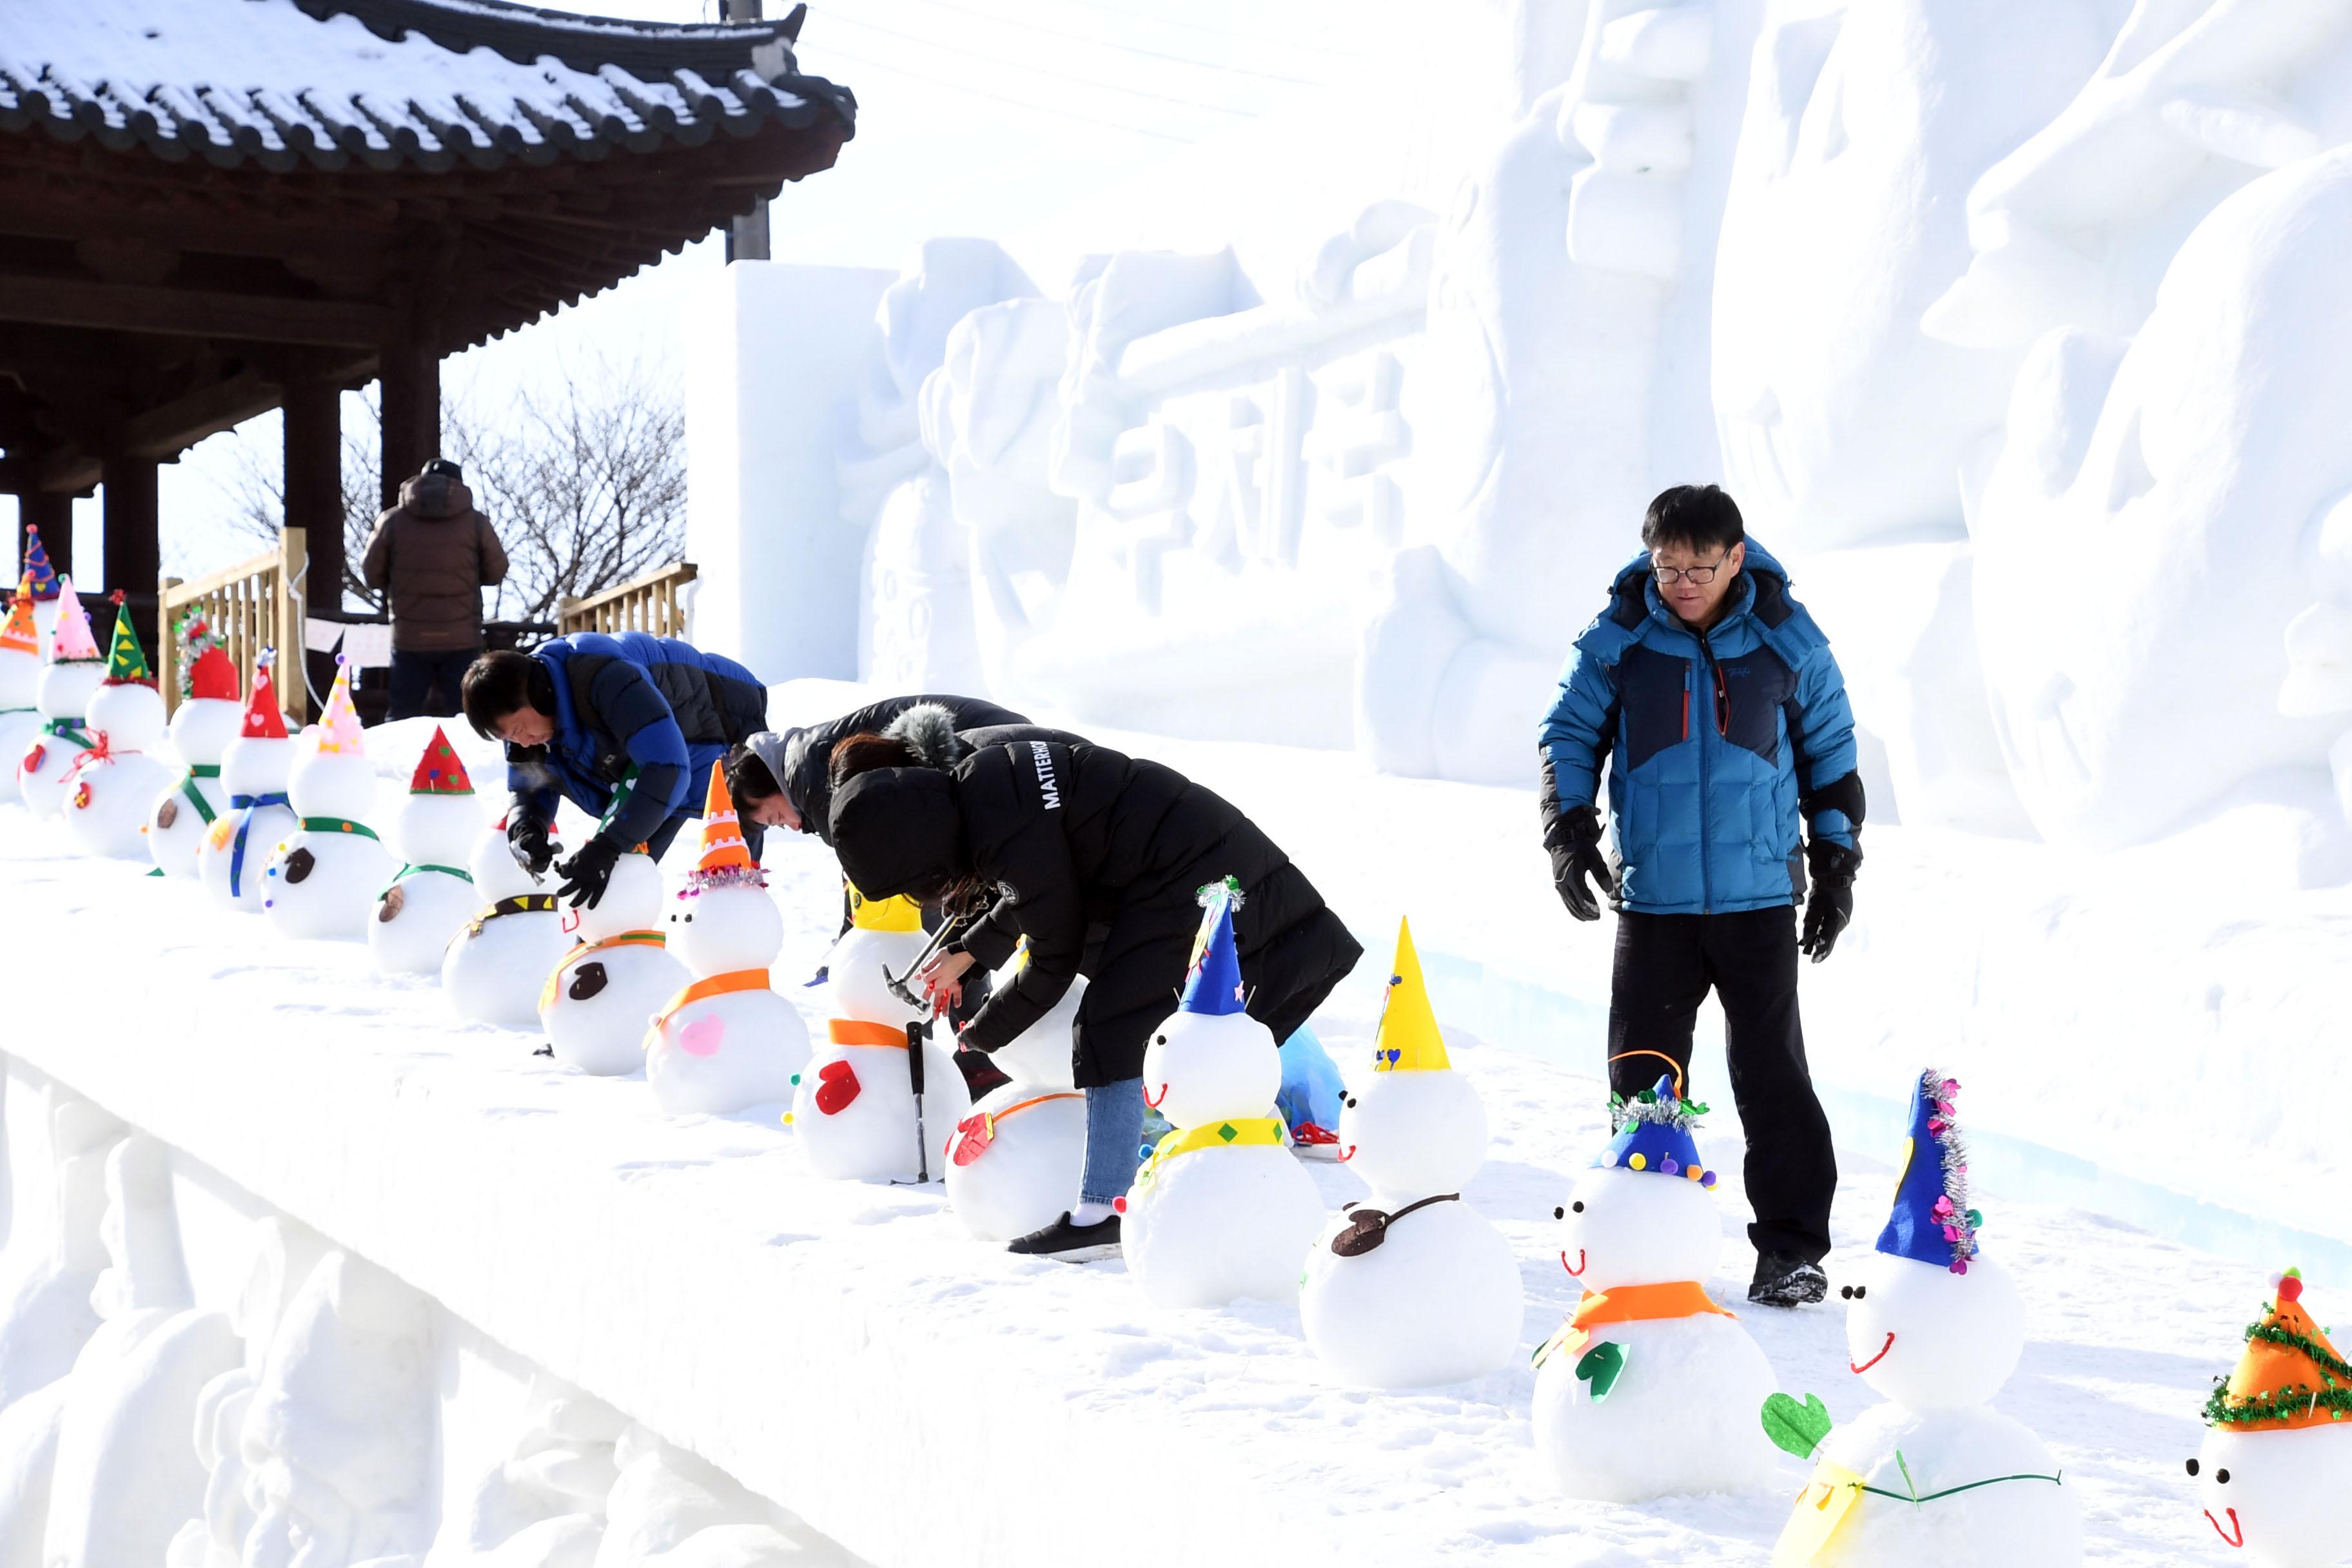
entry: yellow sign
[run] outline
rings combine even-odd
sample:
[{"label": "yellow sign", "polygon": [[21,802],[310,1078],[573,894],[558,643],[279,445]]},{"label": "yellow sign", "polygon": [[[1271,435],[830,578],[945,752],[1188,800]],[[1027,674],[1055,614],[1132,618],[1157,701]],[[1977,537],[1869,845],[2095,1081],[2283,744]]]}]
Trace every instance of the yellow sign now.
[{"label": "yellow sign", "polygon": [[1771,1561],[1772,1568],[1809,1568],[1831,1542],[1861,1498],[1862,1478],[1845,1468],[1823,1459],[1794,1506],[1791,1517],[1777,1542]]}]

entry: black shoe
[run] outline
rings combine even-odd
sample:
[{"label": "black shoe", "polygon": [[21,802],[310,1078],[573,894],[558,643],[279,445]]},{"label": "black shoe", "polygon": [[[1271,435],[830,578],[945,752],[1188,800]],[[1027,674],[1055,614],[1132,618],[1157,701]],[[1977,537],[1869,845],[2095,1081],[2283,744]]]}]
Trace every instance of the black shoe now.
[{"label": "black shoe", "polygon": [[987,1095],[1013,1081],[1009,1076],[995,1067],[984,1052],[958,1048],[951,1058],[962,1077],[971,1100],[976,1103]]},{"label": "black shoe", "polygon": [[1823,1301],[1826,1294],[1826,1275],[1817,1263],[1790,1253],[1773,1251],[1759,1256],[1748,1298],[1753,1303],[1786,1308]]},{"label": "black shoe", "polygon": [[1115,1256],[1120,1251],[1120,1217],[1115,1214],[1092,1226],[1075,1226],[1067,1210],[1054,1223],[1008,1243],[1007,1251],[1017,1255],[1045,1257],[1068,1262],[1085,1262]]}]

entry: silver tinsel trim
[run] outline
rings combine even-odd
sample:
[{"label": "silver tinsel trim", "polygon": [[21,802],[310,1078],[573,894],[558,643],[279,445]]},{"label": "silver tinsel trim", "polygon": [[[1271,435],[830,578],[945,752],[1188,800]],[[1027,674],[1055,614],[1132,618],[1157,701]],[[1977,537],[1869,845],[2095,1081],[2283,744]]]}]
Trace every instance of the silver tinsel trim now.
[{"label": "silver tinsel trim", "polygon": [[[1944,1192],[1953,1209],[1944,1224],[1957,1233],[1952,1244],[1955,1272],[1964,1272],[1964,1264],[1978,1253],[1969,1194],[1967,1146],[1957,1126],[1956,1111],[1944,1111],[1941,1105],[1953,1102],[1958,1091],[1957,1080],[1932,1068],[1923,1074],[1921,1086],[1930,1101],[1938,1107],[1936,1115],[1943,1126],[1936,1135],[1941,1156]],[[1948,1083],[1955,1085],[1948,1094],[1944,1087]]]}]

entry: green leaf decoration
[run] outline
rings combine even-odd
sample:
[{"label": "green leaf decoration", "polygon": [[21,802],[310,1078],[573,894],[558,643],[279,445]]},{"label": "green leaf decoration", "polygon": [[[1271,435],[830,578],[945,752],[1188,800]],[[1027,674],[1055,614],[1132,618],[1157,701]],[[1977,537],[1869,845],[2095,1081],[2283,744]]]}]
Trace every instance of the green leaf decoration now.
[{"label": "green leaf decoration", "polygon": [[1768,1436],[1778,1447],[1801,1459],[1810,1458],[1834,1425],[1819,1395],[1807,1394],[1801,1403],[1789,1394],[1777,1392],[1767,1398],[1761,1408],[1761,1423]]},{"label": "green leaf decoration", "polygon": [[1916,1480],[1908,1469],[1907,1461],[1898,1447],[1895,1455],[1900,1470],[1904,1477],[1907,1489],[1916,1506],[1919,1500]]},{"label": "green leaf decoration", "polygon": [[1605,1400],[1622,1375],[1627,1358],[1623,1347],[1615,1342],[1602,1341],[1593,1345],[1578,1363],[1574,1370],[1578,1379],[1591,1384],[1591,1400],[1596,1405]]}]

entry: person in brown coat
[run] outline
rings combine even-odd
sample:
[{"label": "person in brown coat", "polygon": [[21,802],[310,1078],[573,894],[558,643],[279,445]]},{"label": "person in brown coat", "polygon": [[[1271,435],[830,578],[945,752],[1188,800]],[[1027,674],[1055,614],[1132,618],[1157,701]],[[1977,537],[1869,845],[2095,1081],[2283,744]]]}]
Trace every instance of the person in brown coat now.
[{"label": "person in brown coat", "polygon": [[365,549],[362,573],[368,586],[388,594],[393,630],[389,717],[395,720],[425,714],[444,718],[458,713],[462,674],[483,649],[480,589],[501,583],[509,564],[500,540],[474,503],[457,464],[436,458],[401,486],[399,504],[380,514]]}]

